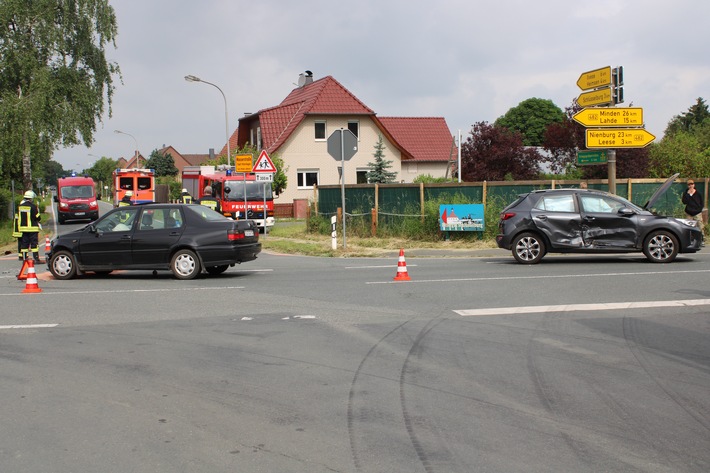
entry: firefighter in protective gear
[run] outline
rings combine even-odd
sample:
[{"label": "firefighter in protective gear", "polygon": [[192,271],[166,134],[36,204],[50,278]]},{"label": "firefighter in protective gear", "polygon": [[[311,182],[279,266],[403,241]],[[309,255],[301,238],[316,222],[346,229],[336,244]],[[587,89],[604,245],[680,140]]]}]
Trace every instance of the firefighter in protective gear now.
[{"label": "firefighter in protective gear", "polygon": [[[123,197],[118,204],[119,207],[127,206],[131,206],[132,204],[131,198],[133,197],[133,192],[129,190],[125,192]],[[119,222],[125,224],[129,220],[130,216],[130,212],[123,212],[119,217]]]},{"label": "firefighter in protective gear", "polygon": [[39,262],[38,234],[41,227],[40,225],[41,215],[38,208],[33,201],[37,195],[29,189],[24,195],[23,199],[20,203],[17,214],[18,224],[17,230],[22,233],[20,249],[23,259],[28,259],[29,255],[37,262]]},{"label": "firefighter in protective gear", "polygon": [[200,204],[206,206],[219,213],[221,213],[221,207],[219,202],[213,195],[213,191],[211,186],[206,186],[203,191],[204,195],[198,202]]},{"label": "firefighter in protective gear", "polygon": [[129,190],[130,191],[126,191],[122,199],[119,201],[118,206],[128,206],[132,205],[132,203],[131,199],[133,196],[133,192]]},{"label": "firefighter in protective gear", "polygon": [[181,194],[180,198],[180,202],[184,204],[191,204],[193,200],[191,195],[190,194],[187,190],[188,189],[183,188]]}]

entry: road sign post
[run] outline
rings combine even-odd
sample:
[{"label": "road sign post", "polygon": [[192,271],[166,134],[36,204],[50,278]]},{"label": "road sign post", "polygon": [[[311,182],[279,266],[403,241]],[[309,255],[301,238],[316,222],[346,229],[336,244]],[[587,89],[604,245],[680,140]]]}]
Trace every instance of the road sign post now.
[{"label": "road sign post", "polygon": [[643,126],[644,122],[643,117],[643,109],[639,107],[615,108],[610,107],[608,108],[586,108],[576,113],[572,118],[577,122],[587,127],[618,127]]},{"label": "road sign post", "polygon": [[578,87],[582,90],[588,90],[611,85],[612,81],[612,71],[610,65],[605,67],[582,73],[577,81]]},{"label": "road sign post", "polygon": [[335,159],[341,161],[341,201],[343,220],[342,224],[343,230],[343,248],[346,249],[346,221],[345,198],[345,161],[353,157],[357,151],[357,137],[348,129],[341,128],[331,134],[327,141],[327,149],[329,154]]}]

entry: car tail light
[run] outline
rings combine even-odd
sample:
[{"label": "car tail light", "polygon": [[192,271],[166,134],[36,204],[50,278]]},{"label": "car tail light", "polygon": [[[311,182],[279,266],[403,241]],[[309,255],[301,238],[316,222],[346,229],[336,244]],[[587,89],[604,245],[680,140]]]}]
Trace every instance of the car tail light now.
[{"label": "car tail light", "polygon": [[248,238],[256,237],[258,239],[259,234],[257,230],[250,228],[242,230],[238,229],[232,229],[228,230],[228,241],[235,241],[243,239]]},{"label": "car tail light", "polygon": [[504,221],[514,217],[517,214],[513,212],[506,212],[500,214],[500,219]]}]

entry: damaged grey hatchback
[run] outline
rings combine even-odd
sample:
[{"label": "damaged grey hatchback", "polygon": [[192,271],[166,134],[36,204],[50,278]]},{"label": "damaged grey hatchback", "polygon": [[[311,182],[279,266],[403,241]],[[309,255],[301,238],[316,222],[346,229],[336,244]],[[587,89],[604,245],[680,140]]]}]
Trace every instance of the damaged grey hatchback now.
[{"label": "damaged grey hatchback", "polygon": [[656,215],[648,210],[671,185],[678,174],[670,178],[656,191],[643,208],[636,205],[623,198],[602,191],[572,188],[534,191],[521,195],[500,213],[499,231],[496,240],[499,247],[510,250],[518,263],[537,264],[548,252],[559,253],[620,253],[643,252],[650,262],[665,263],[673,261],[679,253],[695,253],[702,247],[703,235],[696,221]]}]

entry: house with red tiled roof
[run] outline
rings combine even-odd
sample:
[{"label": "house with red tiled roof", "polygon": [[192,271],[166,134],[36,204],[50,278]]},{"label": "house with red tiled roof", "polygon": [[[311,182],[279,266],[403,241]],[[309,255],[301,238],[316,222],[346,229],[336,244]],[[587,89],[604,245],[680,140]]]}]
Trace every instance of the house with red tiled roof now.
[{"label": "house with red tiled roof", "polygon": [[[194,166],[201,165],[207,161],[216,158],[212,149],[209,154],[183,154],[179,152],[172,146],[164,146],[158,150],[158,152],[164,155],[169,153],[172,156],[175,166],[178,170],[180,176],[185,166]],[[139,153],[139,165],[136,167],[136,158],[132,157],[128,160],[122,157],[117,160],[117,165],[119,169],[128,169],[138,167],[144,167],[147,159]]]},{"label": "house with red tiled roof", "polygon": [[[367,183],[366,175],[370,168],[368,164],[374,161],[375,146],[382,135],[384,146],[384,159],[391,162],[392,166],[389,170],[397,173],[397,182],[412,182],[418,175],[429,174],[435,177],[444,177],[456,152],[451,133],[443,117],[420,118],[386,117],[378,118],[375,112],[330,75],[315,81],[309,71],[299,79],[299,84],[280,104],[240,118],[238,128],[230,139],[231,151],[250,144],[282,158],[287,168],[288,186],[278,203],[289,203],[296,199],[312,199],[314,185],[331,185],[340,183],[341,162],[328,154],[327,141],[330,135],[341,128],[351,130],[358,140],[358,151],[345,165],[345,184]],[[226,155],[226,143],[220,154]]]}]

